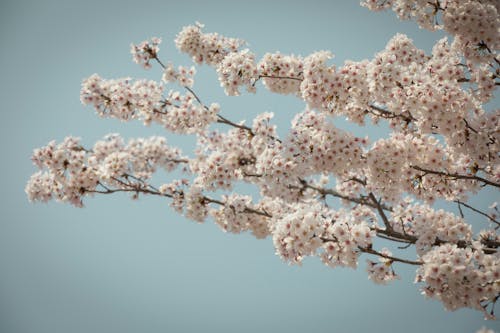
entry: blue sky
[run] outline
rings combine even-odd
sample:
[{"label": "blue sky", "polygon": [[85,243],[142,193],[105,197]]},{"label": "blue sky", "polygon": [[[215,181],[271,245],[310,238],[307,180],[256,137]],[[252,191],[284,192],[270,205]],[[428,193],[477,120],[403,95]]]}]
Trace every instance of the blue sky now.
[{"label": "blue sky", "polygon": [[[358,6],[357,1],[141,1],[109,1],[3,0],[0,4],[0,90],[2,119],[0,137],[3,156],[0,166],[2,172],[0,234],[0,332],[122,332],[389,332],[472,332],[484,325],[498,329],[498,322],[484,322],[480,313],[467,310],[447,313],[438,302],[424,299],[413,281],[415,268],[398,266],[401,279],[388,286],[377,286],[368,280],[362,264],[358,270],[326,268],[317,260],[306,260],[303,267],[289,267],[275,256],[271,240],[257,240],[248,235],[226,235],[210,221],[201,225],[175,214],[164,199],[144,197],[132,202],[126,194],[87,200],[84,210],[56,203],[32,205],[24,194],[25,183],[35,169],[29,160],[32,150],[53,139],[61,140],[67,135],[80,136],[88,146],[109,132],[118,132],[126,138],[166,134],[169,142],[189,153],[194,139],[168,134],[158,127],[98,118],[91,109],[80,105],[79,92],[82,79],[96,72],[106,78],[126,77],[160,79],[158,67],[146,72],[132,62],[128,45],[154,36],[163,37],[160,58],[181,65],[190,65],[190,59],[175,49],[173,39],[183,26],[199,21],[206,25],[205,30],[245,39],[258,58],[266,52],[278,51],[303,55],[319,50],[331,50],[336,56],[332,63],[341,65],[345,59],[359,60],[372,57],[397,32],[407,33],[418,47],[428,50],[442,35],[419,30],[413,22],[400,23],[392,13],[373,13]],[[195,88],[206,103],[219,102],[224,116],[234,120],[251,119],[260,112],[273,111],[281,134],[285,132],[293,115],[304,108],[304,104],[294,97],[272,95],[262,88],[254,95],[227,98],[219,86],[215,71],[207,66],[199,68]],[[374,137],[384,136],[385,132],[375,129],[357,128],[339,122],[350,129]],[[484,193],[475,199],[479,204],[487,199]]]}]

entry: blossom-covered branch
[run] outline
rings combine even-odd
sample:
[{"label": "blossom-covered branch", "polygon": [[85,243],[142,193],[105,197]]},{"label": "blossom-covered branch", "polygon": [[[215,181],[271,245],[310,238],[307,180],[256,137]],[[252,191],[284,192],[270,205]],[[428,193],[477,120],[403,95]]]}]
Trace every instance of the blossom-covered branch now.
[{"label": "blossom-covered branch", "polygon": [[[226,232],[239,233],[248,231],[258,238],[271,237],[278,256],[288,264],[301,264],[308,255],[318,257],[328,266],[358,267],[360,255],[376,256],[378,261],[367,260],[366,270],[370,279],[377,283],[387,283],[397,278],[393,263],[417,266],[416,279],[425,295],[440,300],[449,311],[464,307],[479,309],[490,319],[500,294],[500,240],[496,204],[491,213],[473,206],[467,199],[487,186],[496,191],[500,186],[500,110],[488,107],[498,84],[500,65],[500,8],[492,1],[445,1],[367,0],[364,5],[373,10],[393,9],[401,19],[415,19],[422,28],[446,30],[452,37],[438,40],[429,54],[417,48],[407,36],[397,33],[373,59],[346,62],[340,66],[331,65],[332,53],[323,50],[304,56],[267,53],[259,59],[242,40],[204,32],[201,24],[184,27],[175,39],[176,48],[190,56],[195,63],[213,67],[226,94],[234,97],[245,91],[256,94],[261,84],[272,93],[291,95],[304,102],[304,110],[296,114],[285,136],[279,136],[271,112],[260,113],[250,124],[222,115],[219,103],[206,103],[194,87],[196,67],[176,66],[160,59],[160,38],[154,38],[131,46],[134,61],[149,70],[156,63],[162,71],[162,80],[104,79],[95,73],[82,82],[81,103],[93,106],[98,115],[123,121],[140,120],[146,125],[157,123],[172,133],[196,135],[197,143],[191,156],[184,156],[164,138],[131,139],[127,144],[118,134],[109,135],[89,149],[83,147],[78,138],[68,137],[61,143],[52,142],[33,153],[33,162],[41,169],[27,182],[26,191],[30,200],[44,202],[54,199],[81,207],[86,196],[127,192],[134,198],[144,195],[166,196],[174,210],[199,223],[210,217]],[[359,137],[335,125],[335,118],[340,116],[362,126],[387,122],[391,128],[388,135],[372,142],[369,137]],[[160,168],[168,173],[180,168],[183,177],[153,185],[153,176]],[[486,220],[487,228],[475,233],[463,208]],[[377,249],[382,240],[402,251],[414,247],[416,255],[398,256],[387,248]],[[459,215],[432,207],[437,200],[458,204]],[[256,191],[253,196],[236,193],[240,182],[251,184]]]}]

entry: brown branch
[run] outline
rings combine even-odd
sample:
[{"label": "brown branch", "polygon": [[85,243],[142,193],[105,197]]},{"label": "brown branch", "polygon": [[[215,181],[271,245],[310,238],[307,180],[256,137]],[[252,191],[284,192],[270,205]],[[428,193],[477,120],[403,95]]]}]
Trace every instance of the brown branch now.
[{"label": "brown branch", "polygon": [[235,123],[220,115],[217,115],[218,118],[217,121],[219,123],[225,124],[236,128],[242,129],[248,132],[251,136],[255,136],[255,134],[251,128],[247,126]]},{"label": "brown branch", "polygon": [[[365,247],[358,246],[358,249],[362,252],[379,256],[390,260],[393,261],[409,264],[414,265],[421,265],[424,263],[420,261],[415,261],[409,260],[387,255],[382,253],[375,250],[370,246],[365,248]],[[338,241],[335,237],[331,238],[325,237],[319,237],[324,243],[329,242],[339,243],[338,242]]]},{"label": "brown branch", "polygon": [[500,188],[500,184],[493,182],[479,176],[473,175],[467,175],[455,173],[451,173],[435,170],[426,169],[418,166],[413,166],[412,164],[411,168],[426,173],[422,176],[424,176],[427,174],[434,174],[456,179],[473,180],[482,182],[485,184]]},{"label": "brown branch", "polygon": [[413,245],[414,244],[410,241],[405,240],[391,237],[387,236],[384,234],[377,231],[376,233],[377,237],[388,240],[396,242],[403,243],[411,245]]},{"label": "brown branch", "polygon": [[383,118],[390,119],[395,118],[399,118],[403,119],[406,123],[409,123],[416,120],[410,113],[407,117],[407,115],[401,114],[396,114],[375,105],[371,104],[369,107],[374,110],[378,112],[376,113],[370,110],[366,110],[366,112],[370,113]]},{"label": "brown branch", "polygon": [[394,262],[399,262],[408,264],[413,265],[421,265],[424,263],[421,261],[414,261],[400,258],[384,254],[375,250],[371,248],[358,247],[361,252],[367,253],[379,256],[380,257],[388,259]]},{"label": "brown branch", "polygon": [[[262,78],[282,79],[286,79],[299,81],[303,81],[303,78],[295,77],[283,76],[279,76],[267,75],[261,74],[256,78],[252,84],[252,86],[255,86],[258,81]],[[301,74],[300,72],[299,75]]]},{"label": "brown branch", "polygon": [[373,193],[369,193],[369,196],[378,212],[385,226],[388,231],[392,231],[394,229],[393,228],[388,219],[385,213],[380,201],[376,199],[375,195]]},{"label": "brown branch", "polygon": [[464,218],[464,214],[461,207],[461,203],[458,199],[456,202],[457,202],[458,208],[461,218]]},{"label": "brown branch", "polygon": [[497,59],[496,56],[489,47],[484,41],[482,41],[477,45],[481,48],[483,48],[485,49],[492,55],[495,62],[500,66],[500,60]]},{"label": "brown branch", "polygon": [[[491,221],[499,226],[500,226],[500,222],[495,219],[489,215],[484,212],[477,209],[459,200],[454,201],[460,206],[463,206],[477,213],[486,217]],[[463,216],[463,212],[462,214],[462,218]]]},{"label": "brown branch", "polygon": [[172,198],[172,195],[148,189],[142,188],[136,187],[138,188],[129,187],[131,188],[122,188],[112,189],[108,188],[102,184],[99,184],[105,188],[104,192],[100,190],[96,190],[82,189],[83,193],[88,193],[107,194],[111,194],[119,192],[127,192],[142,193],[146,194],[162,196]]},{"label": "brown branch", "polygon": [[[330,195],[344,200],[363,205],[369,206],[373,208],[377,208],[377,205],[370,202],[365,198],[361,197],[359,198],[346,196],[335,190],[331,189],[327,189],[314,186],[308,183],[303,179],[298,178],[301,184],[302,184],[302,188],[307,188],[315,190],[323,196]],[[382,204],[380,204],[383,210],[392,211],[392,207],[387,206]],[[291,188],[299,188],[293,186]]]},{"label": "brown branch", "polygon": [[205,105],[194,91],[194,90],[187,86],[183,86],[186,90],[190,92],[196,100],[205,110],[209,110],[209,107]]},{"label": "brown branch", "polygon": [[161,61],[158,57],[156,53],[149,52],[153,59],[155,59],[160,66],[161,66],[165,71],[166,67]]}]

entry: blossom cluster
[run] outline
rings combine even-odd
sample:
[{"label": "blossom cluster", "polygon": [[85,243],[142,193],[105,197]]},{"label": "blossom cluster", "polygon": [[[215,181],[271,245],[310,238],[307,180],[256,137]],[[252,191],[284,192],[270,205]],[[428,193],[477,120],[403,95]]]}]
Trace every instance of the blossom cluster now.
[{"label": "blossom cluster", "polygon": [[162,77],[162,81],[169,83],[176,83],[180,85],[180,86],[192,88],[194,84],[194,76],[196,72],[196,68],[192,65],[189,69],[183,66],[178,66],[178,69],[176,71],[172,63],[169,63],[165,68]]},{"label": "blossom cluster", "polygon": [[436,211],[426,204],[413,204],[409,205],[402,205],[396,206],[391,214],[393,222],[393,228],[399,232],[414,236],[418,239],[415,244],[418,255],[423,255],[431,249],[436,242],[463,243],[469,243],[472,239],[472,233],[471,226],[464,221],[464,219],[442,209]]},{"label": "blossom cluster", "polygon": [[290,207],[290,211],[275,221],[272,225],[273,242],[276,249],[276,253],[285,261],[291,263],[300,264],[304,257],[314,255],[317,250],[323,243],[319,236],[323,233],[324,225],[328,220],[322,216],[324,208],[319,205],[312,205],[308,202],[303,204],[299,204],[294,207]]},{"label": "blossom cluster", "polygon": [[395,133],[390,138],[377,140],[367,154],[368,165],[366,171],[368,183],[367,188],[382,195],[385,200],[396,203],[404,192],[410,193],[421,199],[431,203],[440,198],[448,200],[464,199],[465,193],[476,191],[479,187],[478,182],[465,179],[461,181],[449,181],[449,178],[434,174],[430,174],[418,166],[424,166],[430,170],[446,170],[451,174],[467,174],[471,161],[467,160],[454,159],[434,136],[425,136],[417,137]]},{"label": "blossom cluster", "polygon": [[323,114],[312,111],[308,111],[298,114],[292,121],[292,127],[288,138],[284,143],[284,150],[283,155],[294,161],[296,165],[294,169],[295,173],[303,176],[307,176],[318,173],[328,173],[337,176],[341,176],[346,175],[349,171],[360,169],[362,163],[363,143],[366,143],[366,139],[356,137],[349,133],[336,127],[332,122],[328,121],[327,117]]},{"label": "blossom cluster", "polygon": [[[367,260],[367,265],[366,269],[370,280],[378,284],[386,284],[396,279],[399,279],[399,277],[395,272],[393,268],[391,259],[384,257],[379,257],[377,261]],[[382,255],[386,256],[390,256],[393,254],[387,249],[385,248],[381,250]]]},{"label": "blossom cluster", "polygon": [[255,56],[247,49],[241,51],[229,53],[221,62],[217,68],[217,71],[219,76],[219,80],[227,95],[235,96],[240,94],[238,88],[240,86],[246,86],[247,91],[251,92],[255,92],[255,88],[254,83],[258,74],[255,62]]},{"label": "blossom cluster", "polygon": [[364,112],[368,103],[367,82],[365,79],[367,62],[355,62],[349,61],[341,68],[337,70],[335,66],[328,66],[327,61],[334,56],[329,52],[323,51],[311,54],[304,59],[304,79],[300,86],[302,99],[308,103],[309,107],[318,109],[332,115],[345,115],[350,120],[357,123],[363,124]]},{"label": "blossom cluster", "polygon": [[154,81],[139,80],[132,83],[129,78],[107,80],[103,79],[97,74],[94,74],[83,81],[80,96],[81,102],[85,105],[89,104],[94,106],[99,116],[104,117],[111,117],[126,121],[140,117],[142,115],[152,113],[159,104],[161,100],[163,89],[161,85]]},{"label": "blossom cluster", "polygon": [[151,59],[155,59],[159,51],[159,44],[161,43],[161,39],[156,37],[152,37],[150,41],[144,41],[138,44],[131,44],[131,54],[132,52],[134,62],[142,66],[143,68],[148,69],[152,67],[151,62],[150,64]]},{"label": "blossom cluster", "polygon": [[359,206],[351,210],[342,209],[337,211],[331,211],[329,216],[332,222],[325,226],[324,239],[325,241],[322,247],[323,251],[320,256],[322,261],[327,265],[331,267],[338,267],[336,266],[356,268],[358,264],[358,258],[361,253],[360,249],[367,249],[372,247],[372,240],[375,234],[371,228],[375,219],[373,211],[366,207]]},{"label": "blossom cluster", "polygon": [[257,211],[258,207],[257,205],[253,205],[251,197],[233,193],[227,196],[223,196],[224,205],[219,209],[214,209],[210,211],[210,213],[214,219],[215,223],[219,225],[225,232],[234,233],[238,234],[242,232],[249,231],[257,238],[263,238],[269,235],[269,224],[265,215],[252,213],[252,210]]},{"label": "blossom cluster", "polygon": [[[437,42],[430,57],[416,47],[408,37],[398,34],[389,41],[384,51],[378,53],[372,61],[347,62],[339,69],[326,63],[333,55],[324,51],[314,53],[305,58],[275,54],[266,54],[255,69],[253,54],[246,50],[229,52],[219,61],[213,64],[218,71],[221,84],[229,95],[239,94],[239,86],[246,86],[249,91],[255,91],[255,78],[262,78],[265,86],[277,93],[295,93],[306,102],[311,109],[317,109],[328,114],[343,115],[362,125],[367,114],[375,121],[384,118],[389,119],[393,128],[406,133],[418,131],[428,134],[442,134],[452,150],[448,152],[456,160],[463,160],[463,154],[471,156],[472,163],[477,163],[480,169],[489,170],[487,177],[496,177],[494,171],[497,167],[497,156],[494,152],[499,146],[498,133],[499,123],[495,114],[485,112],[479,107],[479,103],[488,101],[492,96],[491,92],[495,85],[493,78],[484,66],[469,66],[471,84],[476,84],[476,88],[469,91],[461,87],[465,74],[458,51],[450,47],[445,38]],[[488,146],[483,143],[490,140]]]},{"label": "blossom cluster", "polygon": [[[68,137],[61,143],[57,145],[55,141],[51,141],[47,146],[34,150],[32,157],[32,162],[41,170],[32,175],[25,189],[30,201],[39,201],[46,202],[51,199],[68,202],[76,206],[82,206],[81,197],[82,191],[95,189],[99,181],[98,170],[93,169],[86,166],[86,153],[79,144],[79,139],[74,137]],[[48,171],[41,171],[44,169]]]},{"label": "blossom cluster", "polygon": [[202,33],[203,24],[198,23],[195,25],[187,26],[182,29],[177,36],[175,40],[175,44],[180,51],[188,54],[192,57],[193,61],[199,64],[205,63],[211,65],[218,65],[229,52],[236,52],[243,43],[241,40],[222,36],[216,33]]},{"label": "blossom cluster", "polygon": [[270,91],[282,94],[298,94],[300,91],[300,84],[303,78],[303,66],[304,66],[302,57],[290,55],[283,55],[279,53],[266,53],[258,64],[259,75],[262,77],[263,83]]},{"label": "blossom cluster", "polygon": [[83,195],[98,193],[112,193],[118,191],[138,192],[150,189],[147,181],[159,167],[167,171],[172,171],[180,164],[188,163],[185,159],[181,157],[179,149],[168,146],[164,137],[152,137],[145,139],[132,139],[126,145],[119,135],[113,134],[107,136],[102,140],[96,142],[92,150],[85,149],[80,143],[80,138],[66,137],[62,143],[50,142],[47,146],[34,150],[32,158],[33,162],[40,170],[31,177],[25,189],[30,201],[40,201],[45,202],[51,199],[70,203],[78,207],[83,205]]},{"label": "blossom cluster", "polygon": [[255,158],[252,154],[252,148],[251,141],[246,132],[238,129],[234,129],[227,133],[222,133],[214,131],[203,136],[199,136],[198,145],[204,148],[199,150],[196,158],[191,161],[190,166],[193,173],[197,175],[194,182],[207,190],[224,189],[231,189],[235,180],[241,179],[245,173],[253,173],[253,162]]},{"label": "blossom cluster", "polygon": [[145,119],[150,122],[153,121],[160,124],[170,131],[175,133],[188,134],[203,132],[209,125],[217,121],[217,115],[220,110],[219,104],[213,103],[209,106],[201,105],[191,94],[183,95],[176,91],[170,91],[161,110],[148,115],[151,117]]},{"label": "blossom cluster", "polygon": [[473,1],[453,0],[455,1],[447,1],[445,9],[443,13],[443,26],[446,31],[455,36],[454,46],[461,51],[466,58],[475,61],[481,61],[490,59],[493,55],[491,51],[500,49],[500,7],[497,1],[493,0],[477,2]]},{"label": "blossom cluster", "polygon": [[[480,1],[468,0],[444,0],[432,1],[420,0],[416,1],[402,0],[391,0],[387,1],[369,0],[365,0],[362,4],[372,10],[383,10],[391,8],[397,14],[400,19],[415,19],[421,27],[429,30],[444,29],[455,37],[454,47],[470,60],[480,61],[493,58],[492,50],[498,50],[500,47],[500,8],[497,1],[493,0]],[[442,24],[438,23],[441,16]],[[438,13],[442,13],[439,18]]]},{"label": "blossom cluster", "polygon": [[[212,103],[209,107],[200,104],[192,94],[183,95],[177,91],[170,91],[165,99],[162,95],[164,86],[154,81],[140,80],[132,83],[130,79],[105,80],[95,74],[83,81],[81,92],[81,102],[85,105],[92,105],[95,109],[99,116],[115,118],[125,121],[136,119],[142,120],[147,126],[153,122],[158,123],[172,132],[190,134],[204,130],[208,125],[217,120],[217,114],[220,108],[217,103]],[[186,69],[181,68],[177,78],[187,86],[191,84],[188,70],[185,74],[181,73]]]},{"label": "blossom cluster", "polygon": [[468,307],[483,311],[486,317],[492,319],[492,315],[486,311],[486,307],[500,292],[500,259],[498,254],[485,254],[479,244],[473,248],[460,248],[455,244],[448,243],[436,247],[423,256],[424,263],[417,271],[416,281],[426,283],[422,290],[425,296],[440,300],[449,311],[464,307]]}]

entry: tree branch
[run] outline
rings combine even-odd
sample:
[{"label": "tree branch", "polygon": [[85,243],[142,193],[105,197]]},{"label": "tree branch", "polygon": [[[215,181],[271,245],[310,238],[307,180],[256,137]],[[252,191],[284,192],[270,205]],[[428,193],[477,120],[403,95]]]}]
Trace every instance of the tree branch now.
[{"label": "tree branch", "polygon": [[[324,196],[329,195],[348,201],[359,204],[369,206],[373,208],[377,208],[377,205],[366,200],[366,198],[360,197],[362,198],[351,197],[344,195],[337,191],[332,189],[327,189],[314,186],[308,183],[306,180],[299,178],[300,183],[301,183],[303,188],[307,188],[312,189]],[[392,211],[392,207],[387,206],[383,204],[378,203],[383,210]]]},{"label": "tree branch", "polygon": [[366,111],[377,116],[388,119],[396,118],[400,118],[404,120],[407,123],[409,123],[416,120],[410,113],[407,117],[407,115],[401,114],[396,114],[375,105],[371,104],[369,107],[374,110],[378,112],[376,113],[372,111],[368,110],[366,110]]},{"label": "tree branch", "polygon": [[[252,84],[252,86],[255,86],[258,81],[262,78],[283,79],[286,79],[299,81],[303,81],[303,78],[296,77],[282,76],[265,75],[261,74],[256,78]],[[303,73],[299,73],[299,75],[301,74]]]},{"label": "tree branch", "polygon": [[388,259],[394,262],[399,262],[408,264],[412,265],[416,265],[418,266],[423,264],[423,262],[421,261],[414,261],[400,258],[384,254],[375,250],[371,248],[358,247],[361,252],[367,253],[379,256],[380,257]]},{"label": "tree branch", "polygon": [[[500,226],[500,222],[495,219],[489,215],[463,202],[459,200],[455,200],[455,201],[459,206],[459,207],[463,205],[465,207],[466,207],[475,212],[486,217],[492,222]],[[462,216],[463,218],[463,213]]]},{"label": "tree branch", "polygon": [[378,212],[385,226],[388,231],[393,231],[393,228],[387,217],[381,204],[380,201],[378,201],[373,193],[369,193],[369,196]]},{"label": "tree branch", "polygon": [[411,168],[426,173],[422,176],[424,176],[427,174],[434,174],[456,179],[473,180],[482,182],[487,185],[489,185],[500,188],[500,184],[493,182],[479,176],[473,175],[466,175],[454,173],[450,173],[434,170],[432,170],[412,165]]}]

